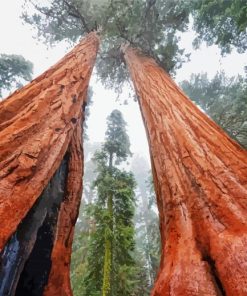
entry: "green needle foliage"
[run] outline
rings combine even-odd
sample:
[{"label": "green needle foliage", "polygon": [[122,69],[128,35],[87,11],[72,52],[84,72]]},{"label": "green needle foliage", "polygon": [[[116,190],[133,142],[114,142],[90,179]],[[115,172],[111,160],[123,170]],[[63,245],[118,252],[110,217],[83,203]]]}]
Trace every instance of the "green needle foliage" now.
[{"label": "green needle foliage", "polygon": [[33,67],[32,63],[24,59],[22,56],[18,55],[13,55],[1,54],[0,57],[0,97],[3,89],[8,90],[9,90],[14,87],[19,88],[23,85],[24,82],[31,80],[31,76],[33,68]]},{"label": "green needle foliage", "polygon": [[[87,260],[86,260],[88,252],[89,229],[88,224],[86,224],[86,227],[78,227],[78,223],[76,226],[76,230],[75,237],[73,244],[73,249],[71,261],[71,281],[73,289],[73,295],[76,296],[81,296],[86,295],[85,291],[85,287],[82,280],[82,276],[86,273],[87,269]],[[87,220],[86,223],[88,222]]]},{"label": "green needle foliage", "polygon": [[123,163],[131,155],[129,147],[129,139],[126,130],[126,124],[120,111],[114,109],[108,118],[105,142],[100,150],[95,153],[94,160],[97,166],[97,177],[94,182],[94,187],[97,193],[94,203],[87,207],[88,214],[93,224],[90,236],[87,259],[87,270],[83,282],[85,295],[92,296],[100,295],[105,296],[113,295],[116,296],[124,296],[133,295],[138,282],[136,274],[137,266],[133,257],[133,253],[135,248],[133,219],[134,215],[135,181],[132,173],[119,168],[119,165]]},{"label": "green needle foliage", "polygon": [[137,207],[135,214],[135,224],[136,232],[135,230],[136,247],[138,260],[141,264],[142,268],[142,275],[140,275],[142,284],[139,288],[147,288],[141,291],[139,295],[149,296],[152,288],[158,271],[160,258],[160,240],[159,221],[155,195],[152,177],[149,166],[146,159],[137,155],[132,159],[131,169],[136,179],[137,185],[136,195]]},{"label": "green needle foliage", "polygon": [[181,86],[188,96],[197,104],[217,123],[234,139],[238,141],[243,146],[247,149],[247,81],[242,76],[227,78],[224,72],[220,72],[211,80],[209,80],[206,73],[202,74],[193,74],[190,79],[190,81],[185,81],[181,82]]},{"label": "green needle foliage", "polygon": [[52,43],[60,41],[65,39],[73,42],[85,34],[100,27],[102,39],[100,57],[97,64],[98,74],[104,83],[111,88],[114,85],[119,87],[128,77],[120,51],[120,44],[127,42],[134,46],[141,48],[143,52],[155,58],[159,64],[171,73],[181,66],[182,62],[188,58],[183,55],[184,51],[178,47],[178,32],[182,32],[187,29],[189,10],[184,0],[120,0],[60,0],[38,1],[26,0],[25,11],[23,15],[24,20],[37,28],[39,36],[45,37],[46,41]]},{"label": "green needle foliage", "polygon": [[195,41],[195,45],[198,46],[202,40],[206,41],[208,45],[216,44],[220,46],[223,53],[229,53],[233,47],[236,47],[239,52],[244,52],[247,48],[247,0],[194,0],[193,11],[194,21],[194,28],[198,33],[198,37]]}]

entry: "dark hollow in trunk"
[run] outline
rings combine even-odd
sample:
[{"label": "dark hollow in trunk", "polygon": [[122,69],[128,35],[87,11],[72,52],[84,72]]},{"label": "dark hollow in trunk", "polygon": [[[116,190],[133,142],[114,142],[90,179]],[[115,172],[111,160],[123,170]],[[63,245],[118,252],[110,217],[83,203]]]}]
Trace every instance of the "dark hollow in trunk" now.
[{"label": "dark hollow in trunk", "polygon": [[27,295],[42,296],[44,287],[47,283],[51,265],[51,260],[50,258],[53,246],[55,232],[60,205],[64,198],[65,192],[65,187],[68,168],[68,158],[66,154],[61,165],[33,207],[24,219],[5,247],[1,254],[0,289],[0,295],[17,296]]}]

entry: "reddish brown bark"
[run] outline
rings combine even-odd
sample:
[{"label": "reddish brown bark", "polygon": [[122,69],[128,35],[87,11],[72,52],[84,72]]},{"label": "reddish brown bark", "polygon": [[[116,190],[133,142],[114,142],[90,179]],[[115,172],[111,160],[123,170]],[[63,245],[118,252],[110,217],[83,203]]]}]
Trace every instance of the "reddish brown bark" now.
[{"label": "reddish brown bark", "polygon": [[247,295],[247,201],[246,195],[247,173],[247,153],[236,143],[232,140],[211,120],[192,103],[165,72],[151,59],[130,48],[126,48],[125,57],[138,97],[149,142],[160,220],[160,225],[162,241],[162,253],[160,269],[152,295],[156,296],[175,295],[220,295],[240,296]]},{"label": "reddish brown bark", "polygon": [[69,157],[67,183],[65,191],[66,195],[64,200],[61,205],[58,219],[57,228],[54,245],[51,256],[52,265],[47,286],[44,293],[44,296],[66,296],[73,295],[72,292],[70,282],[70,261],[71,257],[74,228],[78,214],[82,192],[82,178],[83,170],[82,147],[82,140],[81,138],[82,134],[81,125],[79,122],[72,138],[72,140],[68,150]]},{"label": "reddish brown bark", "polygon": [[[70,143],[73,132],[80,121],[82,107],[85,103],[88,84],[94,64],[99,43],[96,33],[90,33],[87,37],[58,63],[21,90],[16,92],[0,104],[0,215],[2,225],[0,235],[0,252],[6,243],[6,242],[38,198],[60,164]],[[71,194],[78,194],[80,190],[76,180],[75,188],[71,189]],[[70,149],[74,150],[77,143],[72,143]],[[68,183],[73,183],[70,176]],[[76,152],[71,152],[72,157]],[[71,163],[71,169],[75,166]],[[64,210],[62,209],[61,216]]]}]

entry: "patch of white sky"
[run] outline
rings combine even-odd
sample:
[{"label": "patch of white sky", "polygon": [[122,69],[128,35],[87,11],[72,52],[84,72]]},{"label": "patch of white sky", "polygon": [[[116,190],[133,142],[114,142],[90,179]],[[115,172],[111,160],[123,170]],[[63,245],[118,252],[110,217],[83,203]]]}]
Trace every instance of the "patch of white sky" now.
[{"label": "patch of white sky", "polygon": [[[22,55],[34,64],[34,70],[33,77],[36,77],[55,63],[69,50],[69,47],[64,41],[51,48],[34,37],[37,32],[28,25],[23,23],[20,17],[22,9],[23,0],[14,0],[2,1],[0,2],[0,53],[13,54],[18,54]],[[124,88],[119,100],[117,100],[117,95],[113,90],[105,89],[103,85],[97,81],[95,70],[90,84],[93,90],[93,104],[90,109],[90,115],[88,121],[88,133],[91,142],[99,142],[103,141],[106,127],[106,118],[113,109],[118,109],[122,112],[125,119],[128,124],[128,131],[131,143],[131,149],[133,153],[137,153],[149,159],[148,146],[139,108],[137,103],[128,98],[131,91],[128,87]],[[244,63],[247,59],[246,54],[239,55],[235,50],[232,54],[222,57],[217,46],[208,47],[203,43],[199,50],[193,50],[192,43],[195,34],[192,30],[182,34],[180,45],[186,49],[186,52],[191,52],[190,61],[186,63],[177,71],[176,82],[189,78],[192,73],[207,72],[210,79],[215,75],[217,71],[224,70],[228,76],[232,76],[244,73]],[[123,103],[124,99],[128,99],[128,106]]]}]

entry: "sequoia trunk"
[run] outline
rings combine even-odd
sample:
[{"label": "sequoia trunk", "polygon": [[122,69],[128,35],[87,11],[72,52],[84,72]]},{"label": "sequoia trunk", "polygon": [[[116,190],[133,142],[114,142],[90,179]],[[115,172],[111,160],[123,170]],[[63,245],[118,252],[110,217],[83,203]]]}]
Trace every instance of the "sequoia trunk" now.
[{"label": "sequoia trunk", "polygon": [[72,295],[70,280],[70,263],[71,257],[74,228],[77,219],[82,193],[83,158],[82,155],[82,135],[81,122],[78,122],[77,127],[72,137],[72,140],[67,152],[69,157],[68,164],[68,171],[65,194],[63,202],[61,203],[54,244],[51,256],[51,261],[52,263],[48,283],[43,296],[52,296],[56,295],[63,296],[67,296]]},{"label": "sequoia trunk", "polygon": [[[9,273],[3,272],[3,279],[0,284],[0,289],[11,289],[10,295],[22,295],[26,293],[30,295],[42,295],[46,285],[45,295],[71,295],[69,276],[69,266],[74,225],[77,217],[82,187],[82,167],[81,128],[89,81],[98,49],[99,41],[96,33],[90,33],[68,54],[54,66],[29,84],[0,103],[0,215],[2,225],[0,235],[0,255],[1,259],[0,272],[7,268],[10,264],[16,277],[12,286],[13,276]],[[44,266],[44,274],[34,274],[37,270],[38,258]],[[37,283],[38,288],[31,291],[27,291],[29,277],[33,284]],[[14,259],[16,247],[20,252],[18,260]],[[42,262],[42,254],[45,256],[47,263]],[[8,266],[2,263],[7,262]]]},{"label": "sequoia trunk", "polygon": [[127,46],[124,50],[125,58],[136,90],[149,142],[153,173],[160,219],[160,225],[162,244],[162,255],[159,273],[152,294],[153,296],[178,295],[222,295],[239,296],[247,295],[247,192],[246,188],[247,180],[247,153],[236,143],[232,140],[209,118],[192,103],[165,72],[150,58]]}]

